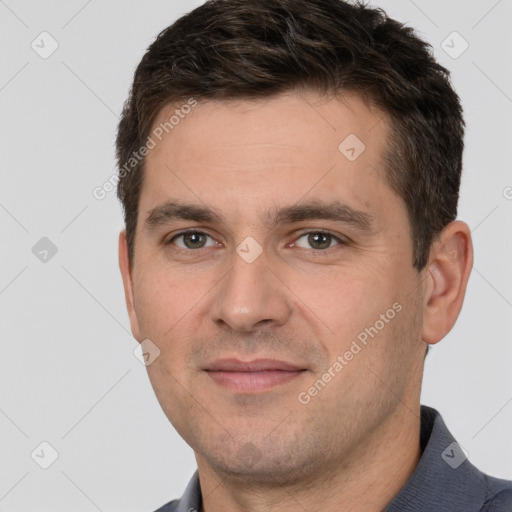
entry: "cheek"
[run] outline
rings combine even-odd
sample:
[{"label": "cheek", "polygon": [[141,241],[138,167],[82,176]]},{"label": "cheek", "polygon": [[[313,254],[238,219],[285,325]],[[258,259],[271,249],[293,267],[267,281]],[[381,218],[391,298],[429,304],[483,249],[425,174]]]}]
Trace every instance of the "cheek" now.
[{"label": "cheek", "polygon": [[183,420],[182,411],[187,411],[191,405],[188,401],[186,390],[191,389],[190,377],[186,365],[187,351],[195,335],[197,336],[196,319],[200,304],[200,296],[205,294],[196,284],[195,280],[180,278],[168,270],[158,272],[154,269],[150,272],[141,273],[138,286],[136,288],[136,309],[142,336],[149,339],[156,344],[160,351],[159,355],[151,364],[146,367],[150,381],[160,405],[171,422],[179,425]]},{"label": "cheek", "polygon": [[135,309],[141,330],[143,336],[151,339],[156,338],[162,327],[161,324],[165,317],[164,312],[173,310],[170,306],[168,294],[164,293],[166,287],[164,281],[156,279],[151,275],[144,271],[134,285],[134,299]]},{"label": "cheek", "polygon": [[163,411],[174,426],[180,431],[186,431],[186,428],[180,428],[180,425],[186,425],[187,421],[187,415],[194,403],[185,391],[190,388],[190,383],[184,380],[179,368],[175,368],[174,365],[170,368],[168,357],[160,355],[151,365],[147,366],[148,376],[156,397]]},{"label": "cheek", "polygon": [[334,268],[326,272],[290,277],[294,292],[298,298],[297,305],[305,315],[311,318],[316,318],[315,323],[320,325],[324,324],[324,330],[341,343],[349,341],[360,332],[374,323],[379,319],[379,315],[386,312],[397,299],[398,290],[392,288],[390,278],[385,276],[385,272],[372,270],[371,266],[367,265],[364,269],[342,267]]},{"label": "cheek", "polygon": [[187,277],[180,277],[175,273],[166,268],[151,268],[147,266],[145,270],[138,275],[134,285],[135,309],[143,337],[163,341],[198,303],[205,292],[203,288],[201,279],[191,279]]}]

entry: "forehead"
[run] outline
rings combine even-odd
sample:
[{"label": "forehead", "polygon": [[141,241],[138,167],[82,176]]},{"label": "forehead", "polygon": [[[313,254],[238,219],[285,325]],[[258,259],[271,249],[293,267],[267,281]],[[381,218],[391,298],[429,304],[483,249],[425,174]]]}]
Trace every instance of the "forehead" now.
[{"label": "forehead", "polygon": [[[241,205],[263,206],[265,202],[293,204],[306,194],[330,195],[329,199],[343,199],[360,208],[375,200],[375,194],[385,185],[382,157],[389,128],[386,115],[355,94],[346,94],[342,97],[328,99],[315,93],[302,93],[294,92],[260,100],[214,101],[201,102],[194,108],[180,111],[180,105],[173,104],[161,110],[153,125],[152,134],[159,133],[161,140],[154,137],[156,145],[147,156],[145,177],[141,199],[141,210],[168,200],[169,194],[210,204],[218,208]],[[174,116],[171,129],[169,121]]]},{"label": "forehead", "polygon": [[[313,92],[291,92],[267,98],[254,100],[234,100],[224,101],[212,100],[201,102],[193,109],[181,110],[186,105],[172,104],[161,109],[154,122],[152,131],[160,130],[164,144],[158,144],[152,155],[156,156],[166,143],[187,147],[194,146],[194,158],[206,157],[209,163],[216,158],[221,158],[223,163],[232,153],[250,151],[258,152],[258,162],[265,162],[266,157],[277,164],[287,164],[290,158],[304,158],[304,152],[316,157],[320,151],[328,146],[335,149],[350,134],[355,135],[372,151],[387,130],[387,117],[382,111],[356,94],[345,93],[337,98],[327,98]],[[194,144],[199,139],[202,145]]]}]

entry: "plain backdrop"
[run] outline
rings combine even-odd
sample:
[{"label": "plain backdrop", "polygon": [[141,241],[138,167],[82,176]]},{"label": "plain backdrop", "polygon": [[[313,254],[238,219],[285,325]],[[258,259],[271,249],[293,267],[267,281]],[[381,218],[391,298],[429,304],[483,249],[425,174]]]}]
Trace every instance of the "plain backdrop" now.
[{"label": "plain backdrop", "polygon": [[[131,336],[117,261],[117,235],[122,226],[121,210],[113,191],[100,201],[91,192],[115,172],[114,143],[118,118],[137,64],[156,35],[179,16],[202,3],[197,1],[57,0],[50,2],[0,0],[0,178],[0,315],[1,337],[0,383],[0,510],[6,512],[104,511],[149,512],[182,493],[196,466],[192,451],[175,432],[158,405],[144,367],[132,353],[137,344]],[[399,20],[413,26],[432,46],[439,61],[451,70],[453,82],[462,99],[467,125],[465,161],[459,215],[472,228],[476,257],[464,307],[455,328],[428,356],[421,402],[437,408],[473,463],[492,475],[512,479],[512,387],[511,376],[512,348],[512,187],[512,73],[510,68],[512,0],[384,0],[375,3]]]}]

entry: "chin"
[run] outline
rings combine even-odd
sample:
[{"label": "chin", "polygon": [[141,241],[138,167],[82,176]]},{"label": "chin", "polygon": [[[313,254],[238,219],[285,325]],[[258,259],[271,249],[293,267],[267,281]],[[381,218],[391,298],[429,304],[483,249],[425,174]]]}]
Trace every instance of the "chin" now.
[{"label": "chin", "polygon": [[203,447],[202,451],[196,450],[196,454],[203,453],[199,457],[217,473],[232,481],[236,481],[242,484],[249,484],[272,488],[297,484],[304,485],[304,481],[308,479],[308,475],[314,475],[320,468],[325,467],[325,458],[316,451],[313,446],[307,446],[299,447],[296,441],[286,443],[281,440],[281,449],[274,438],[271,443],[267,438],[267,444],[261,440],[253,442],[249,440],[241,443],[235,442],[232,437],[226,435],[225,443],[216,442]]}]

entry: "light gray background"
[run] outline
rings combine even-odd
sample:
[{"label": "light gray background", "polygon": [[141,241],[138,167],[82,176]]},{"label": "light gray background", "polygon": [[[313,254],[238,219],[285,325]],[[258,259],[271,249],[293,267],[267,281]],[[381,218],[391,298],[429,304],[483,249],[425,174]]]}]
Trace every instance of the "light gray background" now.
[{"label": "light gray background", "polygon": [[[157,404],[143,365],[131,353],[137,345],[131,337],[117,261],[117,235],[122,226],[121,209],[113,192],[100,202],[91,193],[114,173],[114,140],[119,115],[136,65],[157,33],[201,1],[58,0],[50,2],[0,0],[0,174],[0,312],[2,348],[0,362],[0,508],[3,512],[105,511],[151,511],[182,492],[196,466],[192,451],[175,432]],[[428,356],[422,402],[437,407],[474,464],[493,475],[512,479],[512,385],[510,375],[512,356],[512,243],[511,239],[512,199],[511,147],[512,79],[510,67],[512,0],[414,0],[377,1],[390,15],[413,26],[433,45],[438,59],[452,71],[454,84],[463,101],[467,124],[465,167],[459,216],[473,229],[476,258],[464,307],[456,327]],[[60,47],[45,60],[30,47],[42,31],[48,31]],[[45,235],[59,248],[57,254],[44,263],[32,253],[32,247]],[[46,471],[36,463],[50,462],[51,450],[38,446],[45,440],[57,450],[59,457]],[[461,51],[463,42],[453,31],[457,31],[470,45],[458,58],[452,58],[441,47],[443,40],[453,55]]]}]

